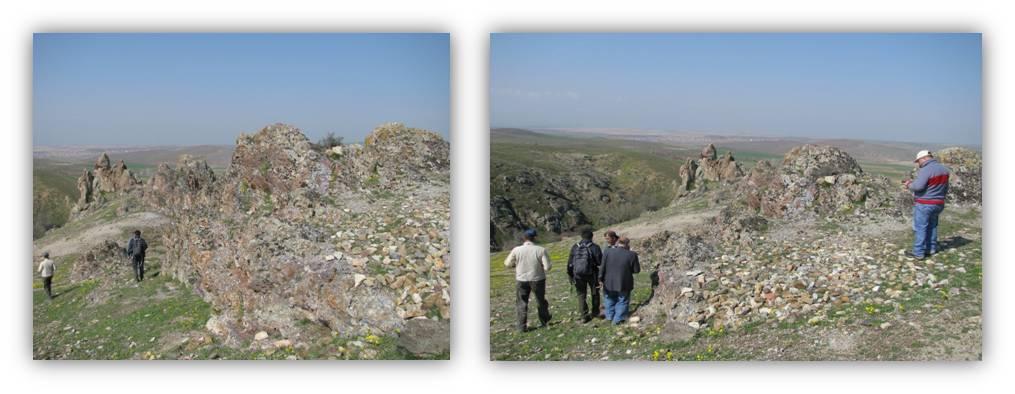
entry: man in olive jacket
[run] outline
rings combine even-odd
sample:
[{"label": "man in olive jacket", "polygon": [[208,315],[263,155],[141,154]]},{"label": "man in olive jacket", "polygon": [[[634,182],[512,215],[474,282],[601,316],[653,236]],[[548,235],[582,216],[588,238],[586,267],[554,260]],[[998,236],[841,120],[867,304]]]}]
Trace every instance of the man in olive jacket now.
[{"label": "man in olive jacket", "polygon": [[599,274],[599,279],[604,290],[605,312],[605,318],[612,321],[615,325],[620,323],[626,319],[628,311],[631,291],[634,287],[634,279],[633,275],[640,272],[640,266],[638,255],[630,250],[630,240],[626,237],[621,237],[617,243],[617,247],[606,249],[603,256],[603,262]]},{"label": "man in olive jacket", "polygon": [[509,268],[515,268],[516,284],[516,299],[517,327],[519,331],[524,332],[528,331],[527,322],[529,295],[534,293],[537,303],[538,317],[542,326],[547,326],[552,317],[549,311],[549,304],[545,297],[546,279],[546,272],[550,271],[552,267],[549,255],[545,248],[534,243],[537,235],[535,229],[528,229],[523,234],[524,243],[511,251],[503,263]]}]

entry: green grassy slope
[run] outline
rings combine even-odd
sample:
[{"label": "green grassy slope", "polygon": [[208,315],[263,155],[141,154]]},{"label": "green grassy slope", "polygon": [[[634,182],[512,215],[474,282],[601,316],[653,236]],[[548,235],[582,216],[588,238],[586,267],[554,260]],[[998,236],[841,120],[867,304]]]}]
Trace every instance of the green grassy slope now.
[{"label": "green grassy slope", "polygon": [[68,218],[70,210],[77,198],[76,177],[80,175],[81,169],[76,166],[58,163],[46,160],[35,159],[33,166],[33,239],[41,237],[47,230],[64,225]]},{"label": "green grassy slope", "polygon": [[[943,238],[959,235],[970,240],[932,258],[946,269],[927,266],[939,278],[949,278],[952,286],[964,289],[958,296],[927,286],[902,286],[906,293],[897,309],[851,304],[832,311],[819,323],[809,325],[805,318],[792,323],[772,321],[748,324],[735,332],[720,328],[703,329],[688,341],[671,343],[659,340],[661,326],[644,322],[614,326],[600,319],[581,324],[574,291],[566,277],[566,257],[573,239],[546,244],[556,268],[547,277],[547,297],[553,319],[548,327],[522,333],[515,330],[515,289],[514,272],[502,265],[507,252],[490,253],[490,360],[526,361],[565,360],[717,361],[722,360],[900,360],[963,359],[970,356],[970,348],[978,350],[980,346],[956,340],[970,328],[961,322],[980,318],[982,299],[982,232],[980,226],[981,213],[978,209],[956,210],[943,212],[940,230]],[[651,296],[649,269],[643,262],[643,272],[636,275],[631,305],[634,312]],[[853,347],[846,352],[828,348],[826,338],[849,337]],[[907,245],[913,240],[910,231],[893,232],[888,238],[895,245]],[[530,300],[529,327],[538,325],[534,301]],[[893,324],[887,329],[878,329],[885,322]],[[789,259],[789,256],[773,256],[774,259]]]}]

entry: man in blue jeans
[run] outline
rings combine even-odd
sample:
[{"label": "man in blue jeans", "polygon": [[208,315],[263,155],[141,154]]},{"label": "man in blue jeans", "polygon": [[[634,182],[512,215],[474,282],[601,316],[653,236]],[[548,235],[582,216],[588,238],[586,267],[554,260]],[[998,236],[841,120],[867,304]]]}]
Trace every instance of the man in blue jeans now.
[{"label": "man in blue jeans", "polygon": [[921,260],[938,252],[937,231],[939,214],[943,211],[949,183],[949,170],[935,159],[929,151],[923,150],[918,153],[915,161],[918,167],[915,179],[906,181],[905,185],[914,195],[913,221],[914,239],[913,251],[905,253],[907,256]]},{"label": "man in blue jeans", "polygon": [[630,300],[630,295],[634,285],[633,274],[640,273],[640,265],[637,254],[629,250],[631,241],[625,237],[620,237],[615,247],[609,248],[603,253],[602,265],[599,274],[599,280],[604,290],[605,318],[615,325],[619,324],[626,319]]}]

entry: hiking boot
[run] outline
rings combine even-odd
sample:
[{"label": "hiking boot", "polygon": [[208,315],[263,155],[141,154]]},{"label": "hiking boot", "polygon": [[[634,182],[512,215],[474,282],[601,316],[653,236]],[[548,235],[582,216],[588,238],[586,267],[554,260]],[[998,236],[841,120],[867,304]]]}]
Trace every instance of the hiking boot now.
[{"label": "hiking boot", "polygon": [[581,320],[583,324],[590,322],[592,319],[590,316],[586,315],[587,316],[583,316]]},{"label": "hiking boot", "polygon": [[927,257],[923,256],[918,256],[914,254],[910,251],[906,251],[905,254],[906,257],[912,258],[918,260],[923,260]]},{"label": "hiking boot", "polygon": [[530,330],[529,327],[525,326],[519,326],[521,327],[517,327],[518,332],[523,333],[527,332]]}]

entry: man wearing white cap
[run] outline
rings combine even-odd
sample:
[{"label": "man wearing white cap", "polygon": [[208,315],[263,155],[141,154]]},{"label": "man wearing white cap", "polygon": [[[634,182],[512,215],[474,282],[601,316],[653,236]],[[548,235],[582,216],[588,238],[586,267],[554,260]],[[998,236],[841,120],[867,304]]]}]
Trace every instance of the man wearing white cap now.
[{"label": "man wearing white cap", "polygon": [[937,161],[929,150],[922,150],[917,154],[915,162],[918,167],[915,179],[906,181],[905,185],[914,195],[913,221],[914,239],[913,250],[905,255],[918,259],[922,259],[938,251],[937,233],[938,217],[943,210],[949,182],[949,170]]}]

